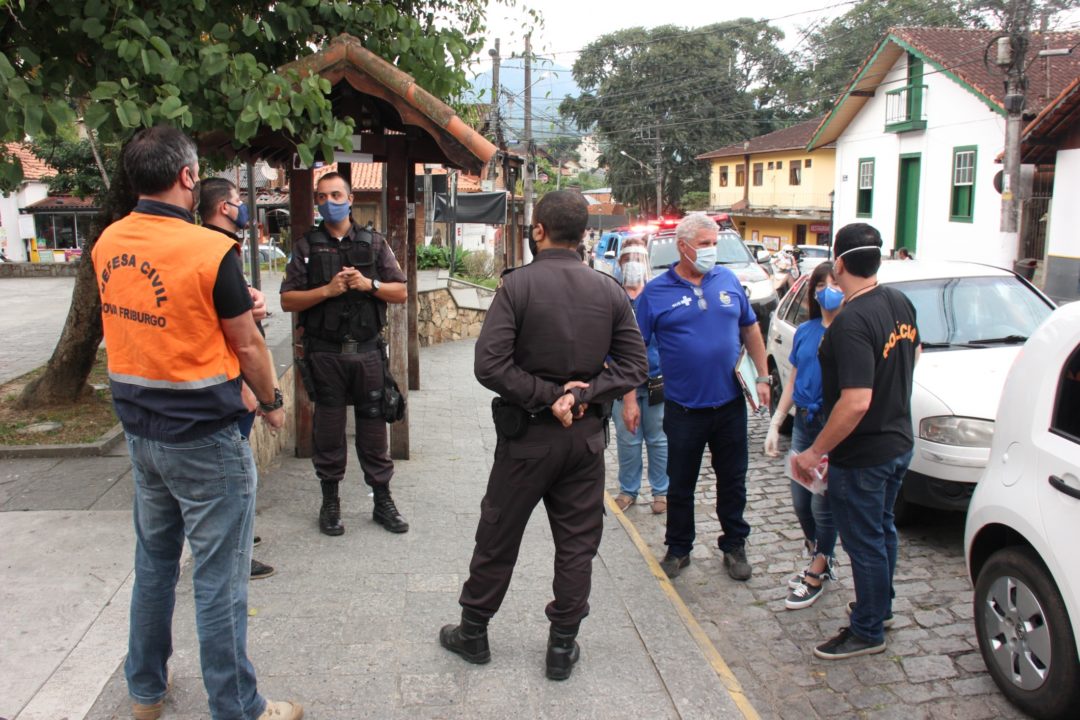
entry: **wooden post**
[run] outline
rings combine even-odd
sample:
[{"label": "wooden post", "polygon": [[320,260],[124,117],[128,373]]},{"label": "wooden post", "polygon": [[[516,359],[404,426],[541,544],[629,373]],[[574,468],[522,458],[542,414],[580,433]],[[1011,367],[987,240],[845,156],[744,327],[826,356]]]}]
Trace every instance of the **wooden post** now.
[{"label": "wooden post", "polygon": [[[311,228],[314,213],[313,174],[310,169],[299,169],[291,168],[289,172],[290,200],[290,226],[293,243]],[[313,406],[303,385],[299,372],[294,369],[294,412],[296,423],[296,457],[309,459],[313,454]],[[300,342],[301,334],[297,323],[299,315],[293,312],[292,316],[293,334],[293,358],[302,357],[303,351]]]},{"label": "wooden post", "polygon": [[407,262],[406,267],[408,298],[407,306],[408,326],[408,386],[410,391],[420,389],[420,364],[419,360],[420,350],[418,331],[417,242],[417,231],[423,228],[423,220],[420,216],[424,206],[416,202],[416,184],[415,163],[407,159],[407,200],[413,207],[413,212],[408,221],[407,244]]},{"label": "wooden post", "polygon": [[[408,241],[409,223],[407,217],[407,182],[409,177],[407,152],[404,142],[398,141],[389,145],[386,163],[385,185],[387,238],[391,248],[399,262],[408,265]],[[402,304],[390,304],[388,310],[388,334],[391,373],[398,381],[402,393],[407,399],[409,374],[408,303]],[[409,459],[409,416],[407,412],[403,421],[390,425],[390,451],[392,459]]]}]

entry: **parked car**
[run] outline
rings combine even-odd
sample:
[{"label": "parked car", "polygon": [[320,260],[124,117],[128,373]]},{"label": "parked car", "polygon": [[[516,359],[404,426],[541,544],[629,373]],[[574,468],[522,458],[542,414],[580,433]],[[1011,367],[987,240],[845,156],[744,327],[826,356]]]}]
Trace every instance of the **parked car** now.
[{"label": "parked car", "polygon": [[989,462],[972,499],[965,528],[965,555],[975,591],[973,600],[976,637],[987,669],[1005,696],[1022,710],[1038,719],[1076,718],[1080,710],[1080,509],[1080,302],[1058,309],[1027,341],[1008,374],[1000,400]]},{"label": "parked car", "polygon": [[831,257],[831,247],[826,245],[796,245],[800,274],[809,274],[817,265],[830,259]]},{"label": "parked car", "polygon": [[624,239],[635,235],[641,235],[645,233],[629,228],[620,228],[604,232],[594,247],[592,268],[613,276]]},{"label": "parked car", "polygon": [[757,261],[771,273],[771,263],[770,265],[771,254],[768,250],[762,243],[754,242],[746,242],[745,244]]},{"label": "parked car", "polygon": [[[1053,310],[1054,302],[1013,272],[990,266],[960,262],[912,262],[883,260],[877,280],[901,290],[915,305],[923,354],[915,370],[911,407],[915,444],[913,457],[895,508],[898,523],[912,518],[912,504],[965,511],[973,490],[987,462],[995,425],[995,414],[1004,379],[1023,342]],[[767,337],[767,356],[773,393],[773,409],[791,369],[788,359],[796,327],[808,317],[808,274],[802,276],[780,305]]]},{"label": "parked car", "polygon": [[[767,333],[771,316],[780,303],[769,276],[756,261],[738,234],[732,230],[720,230],[718,234],[717,251],[717,263],[726,266],[735,273],[749,298],[762,330],[763,334]],[[679,260],[679,256],[674,231],[662,231],[651,238],[648,246],[651,270],[654,276]]]}]

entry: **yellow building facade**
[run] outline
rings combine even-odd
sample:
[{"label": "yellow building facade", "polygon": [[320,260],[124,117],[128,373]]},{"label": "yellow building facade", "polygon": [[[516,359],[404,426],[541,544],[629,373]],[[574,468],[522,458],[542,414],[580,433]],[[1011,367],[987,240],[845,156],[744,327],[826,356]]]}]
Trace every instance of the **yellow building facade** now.
[{"label": "yellow building facade", "polygon": [[810,244],[827,244],[829,240],[836,151],[829,146],[808,153],[805,148],[820,120],[813,120],[701,155],[697,159],[710,162],[710,209],[730,214],[745,241],[761,243],[774,252],[785,245]]}]

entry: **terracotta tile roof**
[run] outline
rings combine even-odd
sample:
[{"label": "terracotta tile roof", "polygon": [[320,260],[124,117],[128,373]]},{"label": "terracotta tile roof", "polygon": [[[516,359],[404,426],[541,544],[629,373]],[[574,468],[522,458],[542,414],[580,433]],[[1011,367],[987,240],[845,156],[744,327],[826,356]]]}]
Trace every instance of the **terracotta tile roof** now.
[{"label": "terracotta tile roof", "polygon": [[6,152],[20,159],[23,169],[24,181],[40,181],[46,178],[54,176],[57,171],[33,154],[28,147],[19,143],[5,143]]},{"label": "terracotta tile roof", "polygon": [[32,213],[72,211],[93,211],[98,209],[96,198],[88,196],[83,198],[67,195],[55,195],[44,198],[23,208],[28,212]]},{"label": "terracotta tile roof", "polygon": [[[985,48],[1000,31],[950,28],[899,27],[891,29],[890,34],[911,45],[999,106],[1003,106],[1004,88],[1003,76],[994,65],[987,69],[983,60]],[[1025,112],[1036,114],[1061,93],[1063,89],[1080,75],[1080,53],[1074,52],[1068,55],[1038,58],[1036,53],[1045,48],[1070,48],[1080,43],[1080,32],[1032,33],[1027,56],[1028,85],[1025,102]]]},{"label": "terracotta tile roof", "polygon": [[1027,163],[1053,162],[1061,141],[1070,130],[1080,124],[1080,77],[1076,77],[1053,101],[1046,105],[1040,114],[1027,125],[1022,135],[1022,162]]},{"label": "terracotta tile roof", "polygon": [[815,118],[783,129],[749,139],[748,149],[741,141],[695,157],[699,160],[728,157],[741,156],[748,153],[753,154],[786,150],[805,149],[822,118]]}]

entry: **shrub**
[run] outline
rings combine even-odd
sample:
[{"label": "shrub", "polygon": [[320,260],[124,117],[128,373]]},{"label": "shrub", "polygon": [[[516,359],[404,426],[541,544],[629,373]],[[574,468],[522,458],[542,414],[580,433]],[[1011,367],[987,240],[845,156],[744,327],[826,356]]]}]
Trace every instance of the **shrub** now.
[{"label": "shrub", "polygon": [[470,252],[465,255],[460,265],[460,271],[466,275],[475,278],[489,278],[493,276],[494,269],[493,256],[485,250]]}]

